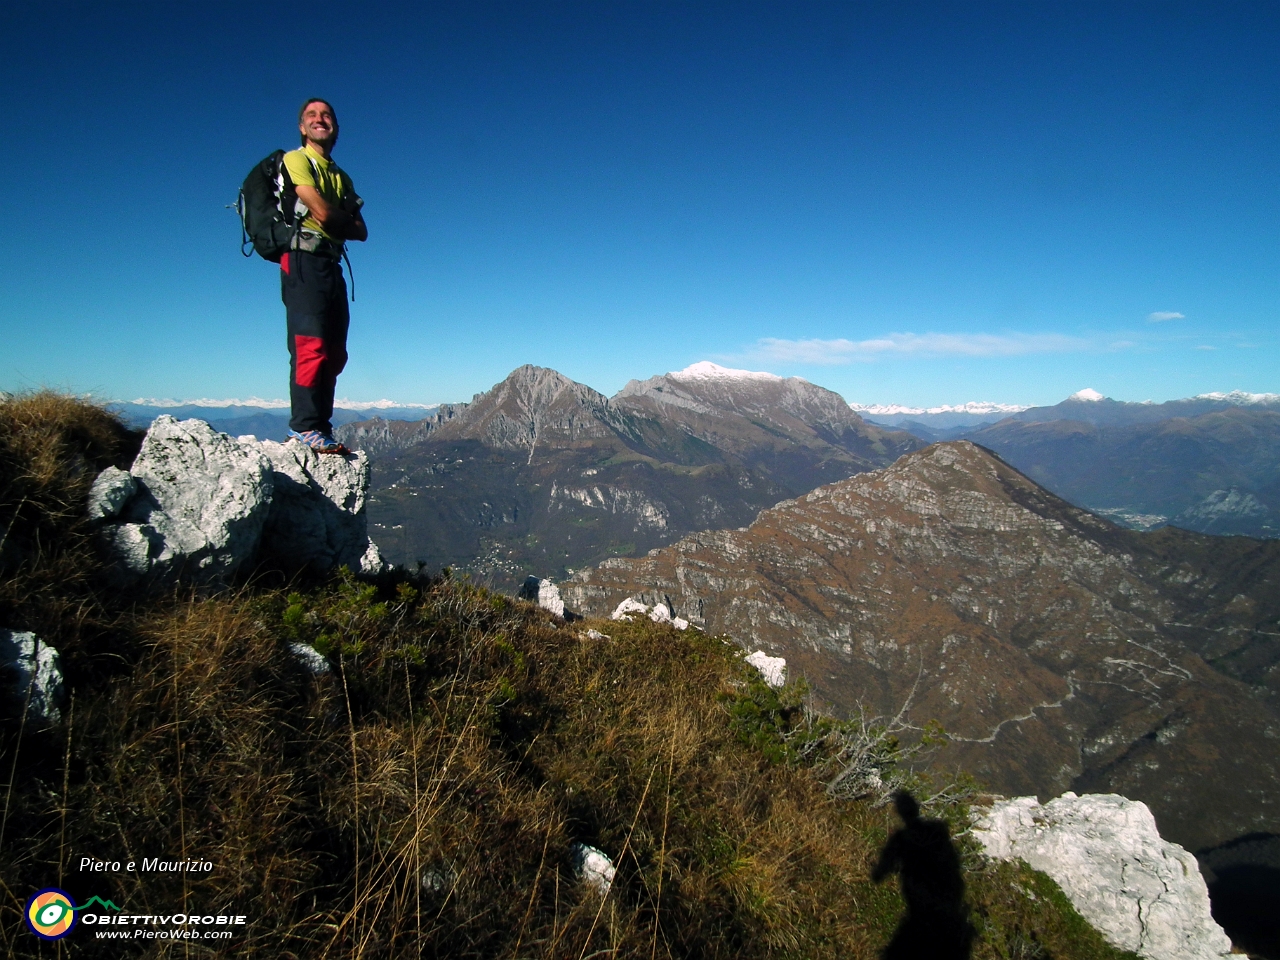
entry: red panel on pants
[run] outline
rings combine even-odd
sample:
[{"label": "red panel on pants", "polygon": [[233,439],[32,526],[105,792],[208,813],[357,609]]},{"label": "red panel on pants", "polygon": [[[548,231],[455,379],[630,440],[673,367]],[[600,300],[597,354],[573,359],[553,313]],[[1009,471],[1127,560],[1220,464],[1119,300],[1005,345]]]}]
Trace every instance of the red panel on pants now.
[{"label": "red panel on pants", "polygon": [[296,359],[296,382],[301,386],[310,388],[317,386],[320,380],[322,366],[328,358],[324,340],[319,337],[295,335]]}]

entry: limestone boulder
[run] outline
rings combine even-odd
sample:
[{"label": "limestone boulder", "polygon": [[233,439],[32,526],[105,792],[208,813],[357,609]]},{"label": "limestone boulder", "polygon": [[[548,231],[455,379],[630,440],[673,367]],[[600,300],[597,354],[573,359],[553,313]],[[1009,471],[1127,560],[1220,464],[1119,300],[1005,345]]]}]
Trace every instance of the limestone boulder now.
[{"label": "limestone boulder", "polygon": [[762,650],[758,650],[744,657],[747,662],[756,668],[767,685],[774,688],[780,688],[786,685],[787,671],[787,663],[785,658],[770,656]]},{"label": "limestone boulder", "polygon": [[290,566],[321,572],[344,565],[357,572],[376,573],[386,565],[368,536],[366,510],[370,478],[370,463],[366,454],[358,452],[350,456],[323,455],[296,441],[281,443],[265,441],[253,444],[268,461],[274,473],[274,490],[260,552],[262,556]]},{"label": "limestone boulder", "polygon": [[369,485],[369,461],[363,453],[350,456],[320,455],[295,440],[284,444],[219,433],[203,421],[160,417],[154,422],[130,471],[105,470],[94,483],[87,509],[91,517],[103,522],[102,536],[124,582],[146,579],[170,581],[180,578],[203,584],[226,584],[245,565],[265,559],[290,569],[322,572],[344,565],[364,574],[378,573],[387,566],[367,533],[366,507]]},{"label": "limestone boulder", "polygon": [[0,629],[0,671],[7,676],[9,709],[17,716],[25,711],[28,722],[45,723],[58,723],[61,718],[61,705],[64,698],[64,687],[59,655],[56,649],[40,641],[34,633]]},{"label": "limestone boulder", "polygon": [[517,597],[535,602],[540,607],[547,610],[557,617],[564,617],[565,607],[558,588],[549,580],[530,575],[523,584]]},{"label": "limestone boulder", "polygon": [[1115,946],[1155,960],[1216,960],[1231,953],[1231,941],[1211,916],[1208,890],[1192,853],[1161,838],[1148,806],[1115,794],[1078,796],[1070,792],[1042,806],[1034,796],[999,801],[975,819],[972,833],[993,859],[1019,859],[1054,878],[1080,914]]},{"label": "limestone boulder", "polygon": [[633,598],[629,597],[620,602],[614,610],[610,618],[614,620],[630,621],[633,614],[642,614],[657,623],[666,623],[679,630],[686,630],[689,625],[688,621],[679,617],[673,617],[669,607],[666,603],[658,602],[652,609],[647,605]]},{"label": "limestone boulder", "polygon": [[575,874],[582,883],[602,898],[608,895],[616,875],[616,868],[612,860],[601,850],[593,846],[582,843],[575,843],[571,846],[570,853]]},{"label": "limestone boulder", "polygon": [[99,474],[91,488],[87,508],[87,514],[91,520],[108,520],[117,516],[138,490],[138,482],[130,473],[115,467],[109,467]]},{"label": "limestone boulder", "polygon": [[135,577],[186,578],[201,583],[224,582],[257,553],[275,486],[271,464],[254,446],[243,444],[199,420],[178,421],[167,415],[157,418],[148,431],[137,458],[129,471],[139,488],[118,515],[125,522],[108,533],[108,540],[127,572]]}]

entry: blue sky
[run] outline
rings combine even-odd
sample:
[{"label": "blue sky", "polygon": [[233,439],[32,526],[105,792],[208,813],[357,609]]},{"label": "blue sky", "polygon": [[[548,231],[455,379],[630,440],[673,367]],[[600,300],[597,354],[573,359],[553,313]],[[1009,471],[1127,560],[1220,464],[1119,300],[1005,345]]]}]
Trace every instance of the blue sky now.
[{"label": "blue sky", "polygon": [[602,391],[701,360],[809,378],[859,403],[1055,402],[1085,386],[1123,400],[1163,400],[1216,390],[1280,391],[1280,5],[1273,3],[484,3],[440,4],[47,3],[0,6],[0,67],[9,136],[0,166],[9,194],[3,231],[0,390],[50,386],[112,398],[285,397],[287,361],[276,267],[238,254],[238,222],[227,208],[250,166],[277,146],[294,146],[299,102],[317,94],[335,103],[343,132],[335,154],[367,201],[370,242],[353,246],[357,296],[342,397],[420,402],[467,399],[524,362],[553,367]]}]

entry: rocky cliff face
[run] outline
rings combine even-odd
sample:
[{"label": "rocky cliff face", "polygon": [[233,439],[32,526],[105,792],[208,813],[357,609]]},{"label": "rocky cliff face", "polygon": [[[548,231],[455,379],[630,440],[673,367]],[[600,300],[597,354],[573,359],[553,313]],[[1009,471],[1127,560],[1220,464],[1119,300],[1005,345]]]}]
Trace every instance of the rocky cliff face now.
[{"label": "rocky cliff face", "polygon": [[880,466],[919,444],[910,436],[863,423],[837,395],[800,380],[725,372],[709,377],[699,368],[630,385],[611,399],[552,370],[525,366],[467,404],[441,407],[435,417],[409,426],[368,421],[339,428],[338,436],[355,447],[377,452],[370,509],[375,538],[396,562],[458,566],[513,590],[530,574],[561,577],[577,567],[613,556],[641,553],[699,528],[745,525],[763,508],[827,482]]},{"label": "rocky cliff face", "polygon": [[[1248,576],[1230,577],[1218,566],[1216,593],[1201,589],[1210,577],[1192,545],[1145,540],[1055,498],[981,447],[959,442],[937,445],[903,458],[888,469],[853,477],[765,511],[747,529],[698,533],[640,559],[614,559],[575,575],[561,590],[568,609],[605,616],[625,597],[667,604],[674,615],[781,656],[838,710],[864,702],[889,711],[913,695],[912,717],[941,719],[952,740],[940,762],[968,769],[1002,793],[1116,792],[1149,803],[1166,835],[1194,850],[1252,830],[1275,830],[1280,730],[1266,679],[1241,682],[1205,663],[1206,646],[1185,641],[1194,628],[1187,597],[1199,591],[1202,623],[1210,607],[1229,621],[1231,602],[1244,612],[1237,629],[1254,636],[1257,612],[1280,564],[1280,553],[1251,559]],[[1243,589],[1239,602],[1221,592]],[[1248,589],[1261,595],[1251,608]]]}]

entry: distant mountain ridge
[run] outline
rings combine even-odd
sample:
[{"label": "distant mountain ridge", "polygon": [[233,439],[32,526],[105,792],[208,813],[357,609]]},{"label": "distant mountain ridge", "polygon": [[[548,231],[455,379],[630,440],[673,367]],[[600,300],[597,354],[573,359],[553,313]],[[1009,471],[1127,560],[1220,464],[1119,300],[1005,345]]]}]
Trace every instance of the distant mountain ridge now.
[{"label": "distant mountain ridge", "polygon": [[1010,415],[1009,419],[1030,423],[1057,420],[1076,420],[1100,426],[1113,426],[1152,423],[1177,417],[1187,418],[1238,408],[1280,410],[1280,394],[1253,394],[1240,391],[1225,393],[1212,393],[1160,403],[1116,401],[1091,390],[1082,390],[1056,405],[1045,407],[1032,407]]},{"label": "distant mountain ridge", "polygon": [[980,401],[923,408],[897,404],[851,404],[852,408],[868,421],[905,429],[916,428],[916,433],[926,439],[956,439],[968,428],[996,423],[1006,418],[1027,422],[1073,419],[1100,425],[1151,423],[1174,417],[1191,417],[1238,407],[1280,410],[1280,393],[1250,393],[1245,391],[1215,392],[1160,403],[1113,400],[1090,388],[1084,388],[1056,405],[1034,406]]},{"label": "distant mountain ridge", "polygon": [[1027,405],[974,401],[961,404],[920,408],[897,404],[851,404],[851,408],[869,421],[912,431],[927,439],[941,438],[940,432],[996,422],[1005,417],[1029,409]]},{"label": "distant mountain ridge", "polygon": [[374,419],[347,424],[336,430],[340,440],[374,455],[373,536],[394,561],[458,566],[506,587],[518,584],[528,573],[557,577],[608,556],[640,553],[697,529],[748,524],[762,508],[826,482],[885,465],[922,442],[906,434],[865,423],[837,394],[799,379],[736,371],[707,364],[630,383],[612,399],[553,370],[526,365],[466,404],[443,404],[433,416],[411,424]]},{"label": "distant mountain ridge", "polygon": [[[159,416],[168,414],[178,419],[202,419],[218,430],[233,436],[254,435],[259,439],[281,441],[287,438],[290,412],[288,400],[265,400],[255,397],[243,401],[203,399],[184,401],[146,399],[110,402],[108,408],[120,413],[130,426],[144,430]],[[335,403],[334,418],[335,426],[376,415],[383,419],[414,420],[433,415],[437,409],[436,405],[402,404],[387,400],[361,402],[343,399]]]},{"label": "distant mountain ridge", "polygon": [[1169,524],[1204,533],[1280,537],[1280,394],[1212,393],[1157,404],[1114,401],[1086,388],[1056,405],[1021,409],[995,422],[973,422],[979,415],[903,410],[888,416],[867,415],[873,422],[892,423],[930,442],[966,438],[993,450],[1028,476],[1071,502],[1135,529],[1151,529]]}]

